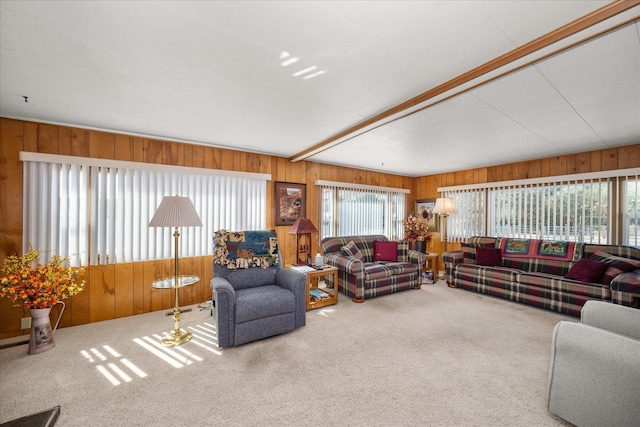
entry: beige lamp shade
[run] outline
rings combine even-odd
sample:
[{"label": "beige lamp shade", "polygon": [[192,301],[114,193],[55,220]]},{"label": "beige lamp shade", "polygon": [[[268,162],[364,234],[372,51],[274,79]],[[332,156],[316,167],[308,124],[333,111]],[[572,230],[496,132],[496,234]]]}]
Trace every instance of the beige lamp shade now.
[{"label": "beige lamp shade", "polygon": [[197,213],[193,204],[189,197],[173,196],[165,196],[162,201],[156,212],[150,222],[148,227],[178,227],[201,226],[203,225],[199,216]]},{"label": "beige lamp shade", "polygon": [[454,199],[450,198],[437,198],[436,203],[433,209],[433,213],[442,215],[445,214],[456,213],[457,211]]}]

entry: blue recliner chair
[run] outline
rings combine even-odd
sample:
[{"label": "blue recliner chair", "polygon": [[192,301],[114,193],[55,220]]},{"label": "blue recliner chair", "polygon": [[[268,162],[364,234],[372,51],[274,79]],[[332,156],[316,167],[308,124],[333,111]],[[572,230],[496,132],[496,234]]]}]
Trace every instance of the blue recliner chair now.
[{"label": "blue recliner chair", "polygon": [[251,231],[229,232],[225,230],[215,232],[213,265],[214,277],[210,282],[213,293],[213,315],[216,325],[219,347],[231,347],[287,332],[306,324],[306,274],[290,269],[283,269],[275,231]]}]

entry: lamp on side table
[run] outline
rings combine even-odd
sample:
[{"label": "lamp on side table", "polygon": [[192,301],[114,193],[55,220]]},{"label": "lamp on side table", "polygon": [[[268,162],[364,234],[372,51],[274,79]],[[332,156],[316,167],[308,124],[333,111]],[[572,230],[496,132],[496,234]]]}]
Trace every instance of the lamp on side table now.
[{"label": "lamp on side table", "polygon": [[311,233],[318,231],[312,222],[312,221],[306,218],[298,218],[292,226],[289,233],[292,234],[296,234],[296,265],[301,265],[310,264],[311,250]]}]

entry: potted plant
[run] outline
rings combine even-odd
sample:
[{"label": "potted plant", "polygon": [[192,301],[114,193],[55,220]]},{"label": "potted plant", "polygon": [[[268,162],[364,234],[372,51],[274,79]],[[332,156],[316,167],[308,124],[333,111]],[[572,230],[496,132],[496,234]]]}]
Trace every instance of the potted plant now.
[{"label": "potted plant", "polygon": [[[79,281],[86,271],[84,267],[73,268],[66,266],[69,257],[63,258],[58,255],[52,256],[46,264],[40,264],[36,262],[40,257],[40,251],[32,249],[21,256],[9,256],[3,261],[2,270],[3,275],[0,279],[0,297],[7,297],[16,306],[22,306],[30,310],[32,321],[29,348],[29,354],[41,353],[55,346],[52,337],[55,328],[51,329],[49,314],[52,307],[58,303],[64,304],[61,300],[65,299],[82,291],[85,284],[84,280]],[[62,314],[61,311],[58,323]]]},{"label": "potted plant", "polygon": [[428,227],[422,222],[421,222],[417,216],[410,214],[406,220],[403,220],[405,239],[411,243],[413,249],[424,253],[426,249],[426,245],[432,240],[432,236],[428,231]]}]

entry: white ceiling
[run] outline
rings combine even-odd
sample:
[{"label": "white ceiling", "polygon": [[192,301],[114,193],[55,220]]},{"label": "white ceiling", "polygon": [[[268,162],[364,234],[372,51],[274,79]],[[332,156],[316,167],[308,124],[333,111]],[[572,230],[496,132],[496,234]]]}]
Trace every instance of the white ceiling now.
[{"label": "white ceiling", "polygon": [[[292,157],[360,123],[602,7],[608,1],[182,1],[178,2],[54,1],[0,1],[0,116],[71,125]],[[412,176],[419,176],[625,145],[640,142],[640,5],[564,40],[357,133],[348,135],[307,160]],[[636,21],[539,62],[541,56],[632,18]],[[292,74],[312,66],[324,73],[307,79]],[[282,66],[283,52],[300,59],[294,64]],[[490,78],[504,72],[509,74],[483,84]],[[530,64],[514,72],[515,66]],[[416,113],[394,120],[420,108]]]}]

